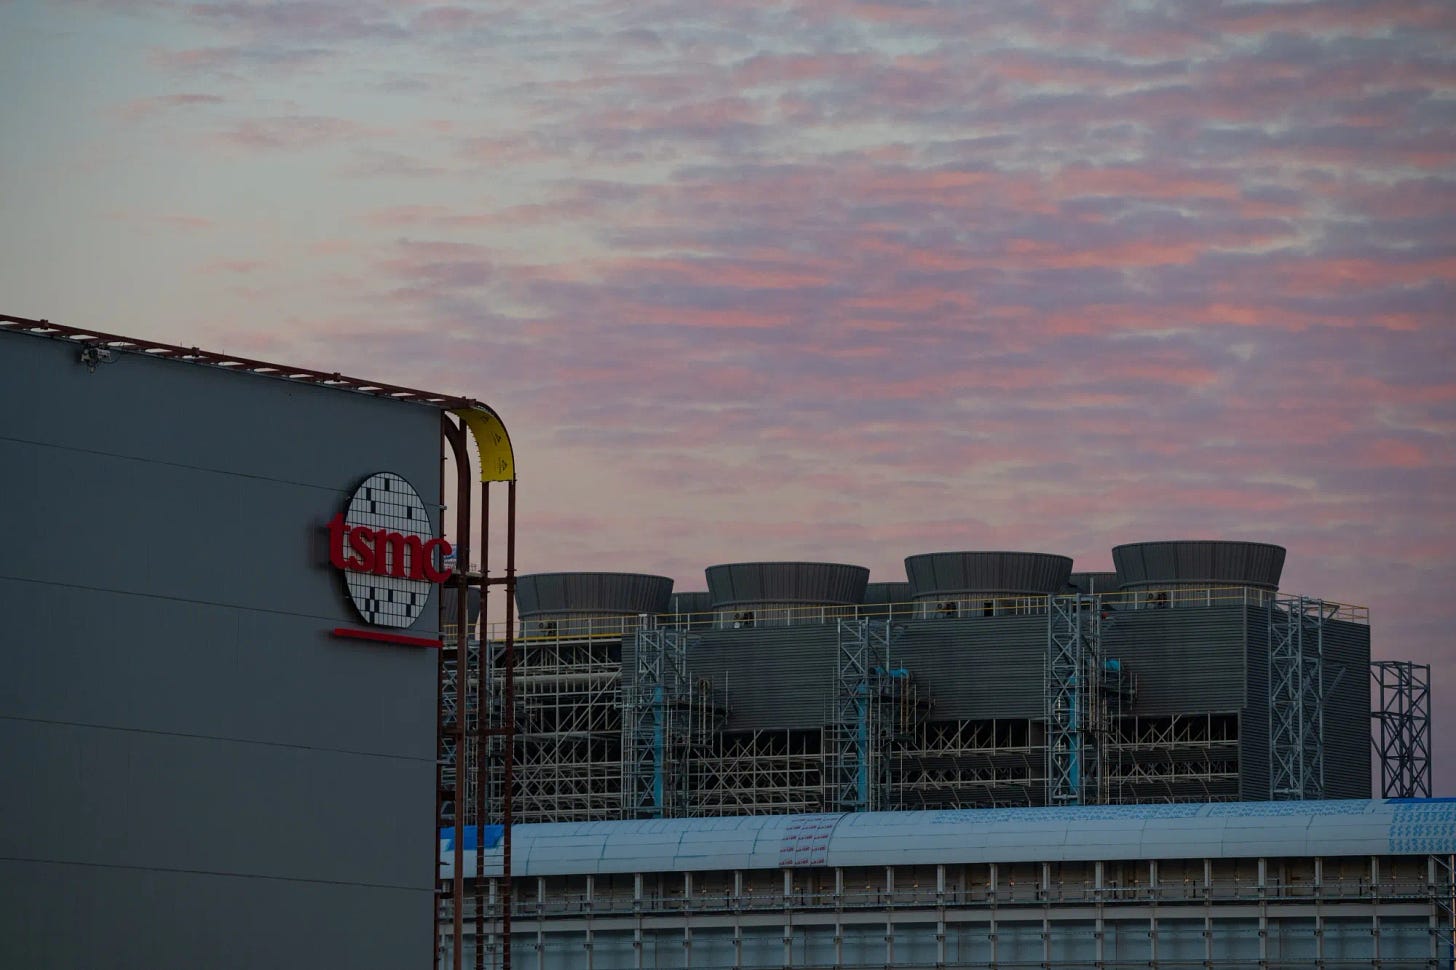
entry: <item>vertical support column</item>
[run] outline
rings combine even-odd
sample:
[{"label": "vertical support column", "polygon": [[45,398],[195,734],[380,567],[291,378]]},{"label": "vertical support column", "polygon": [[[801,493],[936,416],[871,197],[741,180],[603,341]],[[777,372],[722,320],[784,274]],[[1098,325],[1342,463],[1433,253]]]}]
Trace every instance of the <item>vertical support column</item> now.
[{"label": "vertical support column", "polygon": [[1261,856],[1257,861],[1258,927],[1260,966],[1266,968],[1269,964],[1269,933],[1267,887],[1267,859]]},{"label": "vertical support column", "polygon": [[785,868],[783,872],[782,891],[783,921],[782,932],[783,954],[783,967],[788,970],[794,966],[792,949],[793,939],[793,908],[792,903],[793,881],[793,869]]},{"label": "vertical support column", "polygon": [[844,877],[842,868],[836,866],[834,870],[835,880],[834,903],[834,965],[836,969],[843,967],[843,937],[844,931],[843,912]]},{"label": "vertical support column", "polygon": [[684,918],[682,943],[685,967],[692,967],[692,923],[694,911],[693,896],[693,880],[691,871],[684,871],[683,876],[683,914]]},{"label": "vertical support column", "polygon": [[998,904],[999,872],[997,863],[990,863],[988,896],[989,910],[988,935],[990,953],[989,970],[997,970],[999,953],[998,944]]},{"label": "vertical support column", "polygon": [[641,873],[635,873],[634,878],[633,910],[634,914],[633,943],[635,958],[635,970],[641,970],[645,965],[644,961],[643,914],[643,877]]},{"label": "vertical support column", "polygon": [[896,889],[895,884],[895,873],[893,865],[886,865],[885,870],[885,896],[886,900],[884,936],[885,948],[885,966],[890,967],[895,966],[895,927],[894,918]]},{"label": "vertical support column", "polygon": [[[482,943],[484,932],[485,827],[488,821],[488,769],[486,765],[490,727],[488,712],[489,691],[487,686],[488,658],[488,637],[479,634],[476,638],[476,675],[473,686],[477,732],[474,747],[474,759],[469,766],[474,784],[476,841],[474,888],[475,916],[475,970],[485,970],[485,953]],[[480,618],[483,626],[488,613],[487,604],[489,565],[490,493],[488,484],[481,487],[481,520],[478,547],[480,558]],[[461,612],[456,620],[463,629],[468,622],[468,613]],[[468,597],[460,608],[468,608]],[[471,631],[465,630],[464,634],[469,640]],[[461,562],[457,554],[457,565]]]},{"label": "vertical support column", "polygon": [[1149,872],[1150,908],[1148,932],[1149,942],[1149,966],[1155,970],[1159,964],[1158,948],[1159,910],[1158,904],[1161,897],[1161,893],[1159,869],[1157,860],[1149,860]]},{"label": "vertical support column", "polygon": [[1324,970],[1325,964],[1324,925],[1324,897],[1323,858],[1316,856],[1314,860],[1314,881],[1315,937],[1316,970]]},{"label": "vertical support column", "polygon": [[[468,757],[469,659],[467,634],[471,516],[472,481],[465,429],[441,415],[442,435],[452,454],[456,468],[457,488],[453,534],[457,539],[456,551],[457,561],[453,585],[457,600],[454,639],[454,678],[446,677],[447,684],[453,680],[453,698],[440,697],[442,726],[449,729],[451,751],[449,757],[453,764],[453,795],[451,799],[451,820],[453,828],[453,871],[450,889],[451,907],[451,967],[455,970],[463,969],[464,879],[465,829],[471,818],[465,797],[468,791]],[[453,721],[446,726],[444,712],[453,704]],[[442,647],[441,664],[449,664],[444,655],[449,643]],[[439,799],[444,802],[446,786],[442,784]]]},{"label": "vertical support column", "polygon": [[742,947],[743,943],[742,930],[742,910],[743,882],[741,870],[735,870],[733,874],[734,880],[732,914],[733,912],[733,970],[742,970],[743,966]]},{"label": "vertical support column", "polygon": [[584,930],[584,947],[585,951],[584,970],[594,970],[594,928],[593,924],[595,893],[594,874],[588,874],[586,878],[586,888]]},{"label": "vertical support column", "polygon": [[946,876],[944,863],[936,866],[936,938],[937,950],[936,965],[937,969],[946,967],[947,961],[947,934],[945,897],[946,893]]},{"label": "vertical support column", "polygon": [[1369,876],[1371,912],[1372,962],[1373,967],[1381,967],[1381,935],[1380,908],[1378,904],[1380,896],[1379,882],[1380,878],[1379,858],[1372,855],[1370,859]]},{"label": "vertical support column", "polygon": [[503,854],[502,883],[503,898],[502,917],[502,970],[511,970],[512,961],[511,940],[513,853],[512,846],[514,791],[515,703],[515,628],[517,483],[513,476],[507,483],[507,523],[505,587],[504,693],[503,714],[504,725],[502,815],[503,834],[502,838]]},{"label": "vertical support column", "polygon": [[1203,924],[1204,952],[1205,967],[1214,967],[1213,958],[1213,905],[1212,860],[1205,858],[1203,864],[1204,919]]}]

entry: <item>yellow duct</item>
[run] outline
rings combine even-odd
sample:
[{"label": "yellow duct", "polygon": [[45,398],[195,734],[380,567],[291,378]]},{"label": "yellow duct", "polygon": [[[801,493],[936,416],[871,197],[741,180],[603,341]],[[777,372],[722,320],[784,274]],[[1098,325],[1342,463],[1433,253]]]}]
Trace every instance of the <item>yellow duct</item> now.
[{"label": "yellow duct", "polygon": [[502,421],[492,410],[483,406],[452,409],[452,413],[460,417],[471,433],[477,445],[481,462],[481,482],[515,481],[515,474],[513,450],[508,433]]}]

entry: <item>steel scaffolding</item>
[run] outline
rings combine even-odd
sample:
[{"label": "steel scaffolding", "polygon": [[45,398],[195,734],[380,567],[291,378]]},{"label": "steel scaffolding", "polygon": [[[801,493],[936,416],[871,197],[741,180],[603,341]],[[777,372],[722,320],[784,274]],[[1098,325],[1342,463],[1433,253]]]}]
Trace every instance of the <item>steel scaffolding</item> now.
[{"label": "steel scaffolding", "polygon": [[771,730],[712,732],[694,760],[690,815],[702,816],[817,813],[825,810],[824,760],[820,730]]},{"label": "steel scaffolding", "polygon": [[1371,737],[1380,763],[1382,798],[1431,797],[1430,716],[1429,693],[1430,666],[1406,661],[1373,661],[1371,665],[1372,689],[1376,707],[1371,717],[1377,726]]},{"label": "steel scaffolding", "polygon": [[1045,804],[1045,743],[1041,724],[1031,719],[1003,719],[924,721],[913,736],[897,739],[892,749],[892,773],[890,801],[891,809],[921,809],[987,807],[1030,807]]},{"label": "steel scaffolding", "polygon": [[[620,663],[613,654],[622,641],[618,636],[534,636],[521,639],[517,646],[514,763],[515,815],[521,822],[580,821],[616,816],[621,807],[621,742]],[[502,703],[501,652],[493,653],[489,682],[493,709]],[[493,791],[499,791],[503,758],[488,758]]]},{"label": "steel scaffolding", "polygon": [[1111,801],[1121,804],[1186,801],[1231,801],[1239,798],[1239,715],[1201,713],[1154,716],[1126,716],[1115,719],[1106,745],[1104,765],[1110,776]]},{"label": "steel scaffolding", "polygon": [[1324,710],[1327,688],[1324,666],[1324,631],[1326,619],[1334,615],[1338,605],[1302,597],[1277,597],[1269,604],[1269,698],[1270,794],[1271,799],[1319,799],[1325,797]]},{"label": "steel scaffolding", "polygon": [[633,663],[622,695],[622,787],[624,815],[628,818],[652,818],[675,817],[686,814],[687,792],[686,750],[687,746],[686,688],[688,683],[687,658],[688,636],[673,630],[651,626],[637,631],[633,638]]},{"label": "steel scaffolding", "polygon": [[824,728],[826,802],[836,811],[876,811],[886,807],[890,783],[889,743],[908,726],[901,708],[907,701],[913,706],[914,690],[907,671],[892,666],[891,647],[897,629],[887,620],[839,618],[838,622],[834,706]]},{"label": "steel scaffolding", "polygon": [[[1144,712],[1133,673],[1107,654],[1113,640],[1145,635],[1124,620],[1124,611],[1177,602],[1180,609],[1236,605],[1270,631],[1270,681],[1268,718],[1279,721],[1270,748],[1294,753],[1281,760],[1280,796],[1320,792],[1322,700],[1337,684],[1336,641],[1326,622],[1364,618],[1347,608],[1311,599],[1216,595],[1208,590],[1174,590],[1168,595],[1087,594],[1041,597],[1039,607],[958,615],[955,637],[992,637],[1016,616],[1034,639],[1020,662],[1043,665],[1042,690],[1010,703],[1017,716],[996,716],[1001,704],[987,705],[987,717],[935,714],[928,692],[940,671],[926,667],[911,678],[897,635],[942,622],[938,615],[889,623],[885,616],[849,618],[807,612],[799,619],[822,653],[823,679],[803,699],[823,706],[824,719],[785,728],[729,721],[729,706],[714,685],[692,671],[697,642],[736,634],[696,628],[669,617],[537,618],[527,620],[516,648],[513,764],[516,820],[532,822],[635,818],[1182,801],[1219,801],[1240,797],[1247,775],[1238,709]],[[488,731],[484,756],[467,740],[466,763],[483,765],[490,786],[483,802],[462,782],[470,816],[501,803],[504,736]],[[486,721],[503,724],[503,652],[492,642],[486,652]],[[448,705],[442,709],[442,777],[454,791],[452,744],[461,732]],[[1428,731],[1410,745],[1428,752]],[[453,660],[441,672],[453,679]],[[444,820],[455,810],[446,798]]]},{"label": "steel scaffolding", "polygon": [[1047,803],[1053,805],[1103,804],[1109,800],[1108,777],[1102,766],[1102,744],[1107,728],[1101,636],[1100,603],[1095,595],[1048,596],[1048,632],[1044,682],[1045,687]]}]

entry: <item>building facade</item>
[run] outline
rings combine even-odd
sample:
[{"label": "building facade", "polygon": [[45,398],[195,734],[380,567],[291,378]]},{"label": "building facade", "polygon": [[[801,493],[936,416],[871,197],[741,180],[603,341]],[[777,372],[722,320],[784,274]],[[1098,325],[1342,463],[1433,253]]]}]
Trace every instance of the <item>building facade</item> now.
[{"label": "building facade", "polygon": [[441,410],[458,402],[328,375],[7,318],[0,318],[0,526],[9,554],[0,569],[5,674],[0,684],[0,966],[19,968],[308,967],[392,968],[425,964],[426,927],[436,919],[437,710],[439,630],[441,560]]},{"label": "building facade", "polygon": [[[1242,968],[1446,968],[1451,966],[1452,854],[1456,849],[1456,801],[1434,800],[1186,804],[1151,806],[830,814],[527,825],[516,829],[512,966],[532,970],[552,968],[912,968]],[[480,854],[486,884],[483,933],[467,936],[464,966],[501,965],[498,833],[487,831]],[[478,857],[469,850],[466,871],[473,878]],[[447,855],[454,832],[446,832],[441,853]]]}]

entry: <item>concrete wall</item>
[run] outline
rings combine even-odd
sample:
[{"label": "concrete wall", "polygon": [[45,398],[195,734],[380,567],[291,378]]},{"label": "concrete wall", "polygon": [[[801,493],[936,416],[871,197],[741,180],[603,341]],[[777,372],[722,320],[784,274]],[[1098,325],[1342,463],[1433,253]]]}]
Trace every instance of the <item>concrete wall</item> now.
[{"label": "concrete wall", "polygon": [[[0,967],[395,967],[423,963],[432,908],[435,652],[332,638],[334,626],[362,626],[327,558],[325,525],[366,475],[386,469],[406,476],[428,504],[439,500],[439,416],[433,408],[129,354],[88,373],[72,344],[0,332],[0,659]],[[438,628],[433,602],[409,634],[433,635]]]}]

